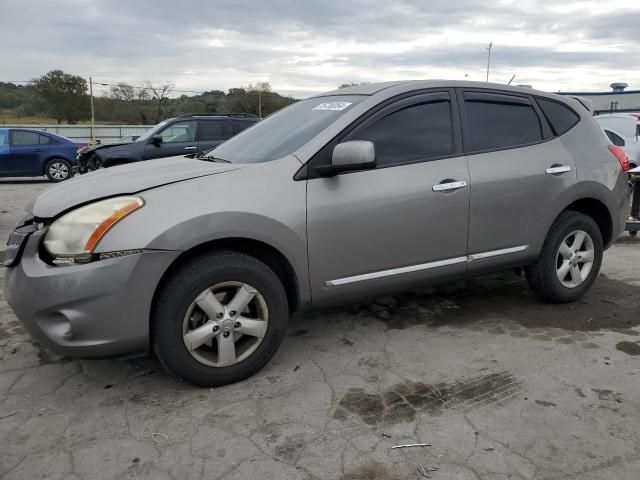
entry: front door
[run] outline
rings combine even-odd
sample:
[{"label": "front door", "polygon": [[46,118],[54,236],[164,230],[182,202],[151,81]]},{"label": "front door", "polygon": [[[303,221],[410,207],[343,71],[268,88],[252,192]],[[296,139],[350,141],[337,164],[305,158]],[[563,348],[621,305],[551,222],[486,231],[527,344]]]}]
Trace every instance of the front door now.
[{"label": "front door", "polygon": [[338,141],[369,140],[375,144],[377,165],[376,169],[345,173],[329,178],[312,178],[308,180],[307,203],[308,243],[311,287],[315,305],[366,294],[402,288],[424,280],[461,277],[466,270],[469,199],[469,179],[466,159],[462,155],[456,101],[445,91],[406,98],[379,110]]},{"label": "front door", "polygon": [[469,272],[476,273],[502,266],[520,265],[529,260],[540,248],[550,226],[576,181],[576,171],[573,158],[564,148],[560,139],[554,137],[534,99],[527,95],[509,95],[467,90],[460,93],[465,133],[465,145],[471,180],[469,239]]},{"label": "front door", "polygon": [[185,121],[180,121],[170,124],[158,133],[162,138],[162,142],[157,144],[152,143],[149,139],[144,151],[144,159],[149,159],[189,154],[197,152],[197,140],[196,136],[197,128],[197,121],[193,120],[187,120]]}]

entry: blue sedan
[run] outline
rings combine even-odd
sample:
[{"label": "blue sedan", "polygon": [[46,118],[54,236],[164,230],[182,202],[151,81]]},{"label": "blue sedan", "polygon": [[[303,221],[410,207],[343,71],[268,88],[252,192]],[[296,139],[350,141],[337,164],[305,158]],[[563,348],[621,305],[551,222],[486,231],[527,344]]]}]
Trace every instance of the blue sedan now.
[{"label": "blue sedan", "polygon": [[64,137],[42,131],[22,128],[0,128],[0,177],[15,177],[38,176],[46,175],[53,182],[59,182],[72,177],[72,166],[76,165],[77,145]]}]

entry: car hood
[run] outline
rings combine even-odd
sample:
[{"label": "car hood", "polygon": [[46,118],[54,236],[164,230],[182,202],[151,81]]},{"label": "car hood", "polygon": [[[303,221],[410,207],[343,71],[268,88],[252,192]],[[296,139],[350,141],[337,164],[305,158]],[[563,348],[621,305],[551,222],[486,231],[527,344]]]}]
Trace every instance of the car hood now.
[{"label": "car hood", "polygon": [[32,200],[26,209],[29,214],[41,219],[51,218],[75,206],[87,203],[91,201],[118,195],[131,194],[173,183],[184,181],[195,178],[223,173],[246,167],[248,164],[237,164],[215,163],[207,161],[189,159],[181,156],[156,160],[146,161],[100,170],[73,178],[56,185],[46,190]]},{"label": "car hood", "polygon": [[88,145],[78,150],[78,154],[83,155],[98,150],[126,145],[133,143],[134,142],[118,142],[120,143],[115,143],[95,145]]}]

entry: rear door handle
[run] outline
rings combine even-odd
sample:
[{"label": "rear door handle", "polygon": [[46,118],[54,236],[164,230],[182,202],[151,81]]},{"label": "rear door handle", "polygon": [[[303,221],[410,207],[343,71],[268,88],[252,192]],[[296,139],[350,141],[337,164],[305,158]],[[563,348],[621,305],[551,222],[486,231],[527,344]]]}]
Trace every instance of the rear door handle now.
[{"label": "rear door handle", "polygon": [[35,152],[39,152],[43,151],[39,148],[32,150]]},{"label": "rear door handle", "polygon": [[464,181],[446,181],[446,182],[433,185],[431,190],[434,192],[439,192],[455,190],[466,187],[468,182]]},{"label": "rear door handle", "polygon": [[188,146],[183,149],[187,150],[195,150],[198,148],[195,146]]},{"label": "rear door handle", "polygon": [[571,171],[571,167],[566,165],[555,165],[551,167],[550,167],[545,170],[546,174],[559,174]]}]

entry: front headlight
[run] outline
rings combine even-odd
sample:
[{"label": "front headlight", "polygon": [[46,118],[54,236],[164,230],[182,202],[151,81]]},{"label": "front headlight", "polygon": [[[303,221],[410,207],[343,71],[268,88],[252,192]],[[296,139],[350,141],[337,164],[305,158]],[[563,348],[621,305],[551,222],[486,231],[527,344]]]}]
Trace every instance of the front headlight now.
[{"label": "front headlight", "polygon": [[51,256],[62,261],[54,263],[72,263],[76,261],[90,261],[92,252],[99,241],[110,228],[129,214],[143,206],[144,202],[141,198],[132,196],[121,196],[99,201],[76,209],[62,216],[51,224],[44,239],[44,247]]}]

